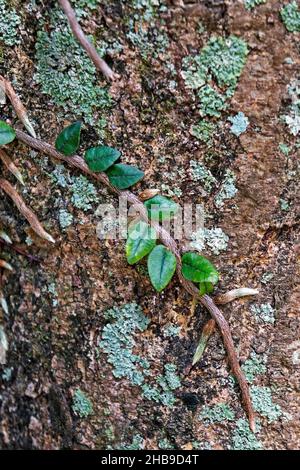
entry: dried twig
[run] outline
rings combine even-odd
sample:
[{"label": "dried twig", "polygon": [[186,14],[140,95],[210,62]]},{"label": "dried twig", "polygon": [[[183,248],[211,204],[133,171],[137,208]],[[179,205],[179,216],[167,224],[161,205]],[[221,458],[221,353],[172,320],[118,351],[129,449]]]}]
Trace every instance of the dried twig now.
[{"label": "dried twig", "polygon": [[114,80],[115,74],[108,65],[99,55],[96,49],[89,41],[82,30],[78,22],[74,11],[69,1],[67,0],[58,0],[67,17],[71,28],[74,35],[85,50],[93,62],[96,68],[102,72],[105,77],[109,80]]},{"label": "dried twig", "polygon": [[196,350],[193,358],[192,365],[193,367],[201,358],[205,350],[209,339],[213,332],[215,328],[215,321],[211,318],[205,325],[202,331],[200,339]]},{"label": "dried twig", "polygon": [[13,271],[13,268],[9,263],[2,259],[0,259],[0,268],[10,270],[8,271]]},{"label": "dried twig", "polygon": [[22,185],[24,185],[24,181],[21,173],[17,167],[10,158],[4,151],[0,149],[0,159],[4,164],[9,171],[15,176]]},{"label": "dried twig", "polygon": [[36,137],[35,131],[28,117],[26,109],[20,99],[17,95],[10,82],[0,75],[0,86],[3,90],[3,92],[7,95],[13,106],[16,112],[16,113],[20,120],[24,125],[28,132],[34,137]]},{"label": "dried twig", "polygon": [[214,298],[215,303],[219,305],[229,303],[239,298],[245,297],[248,296],[258,295],[259,293],[260,292],[256,289],[248,288],[241,287],[241,288],[234,289],[229,291],[224,294],[219,295]]},{"label": "dried twig", "polygon": [[27,207],[23,199],[8,181],[4,179],[0,179],[0,187],[13,201],[16,205],[18,209],[21,213],[28,221],[34,231],[42,238],[55,244],[55,241],[50,234],[47,233],[39,221],[37,217],[31,209]]},{"label": "dried twig", "polygon": [[[182,265],[180,251],[175,241],[165,229],[161,227],[158,223],[151,221],[152,226],[156,231],[159,238],[166,247],[173,252],[177,260],[177,274],[179,279],[185,290],[194,297],[198,297],[200,302],[208,310],[220,329],[228,356],[229,362],[233,372],[240,386],[243,400],[248,417],[251,430],[255,432],[255,416],[252,404],[248,385],[241,369],[231,334],[230,328],[222,313],[208,295],[199,296],[198,288],[191,282],[186,280],[183,276],[181,272]],[[149,222],[146,209],[142,202],[134,194],[129,191],[121,191],[115,187],[110,183],[106,174],[102,173],[96,174],[89,170],[83,159],[76,155],[72,157],[67,157],[56,151],[54,147],[49,144],[37,139],[32,138],[20,130],[16,130],[17,138],[29,146],[58,160],[66,162],[69,165],[82,171],[105,185],[114,193],[118,195],[123,195],[131,205],[135,205],[139,212],[141,218],[147,222]]]}]

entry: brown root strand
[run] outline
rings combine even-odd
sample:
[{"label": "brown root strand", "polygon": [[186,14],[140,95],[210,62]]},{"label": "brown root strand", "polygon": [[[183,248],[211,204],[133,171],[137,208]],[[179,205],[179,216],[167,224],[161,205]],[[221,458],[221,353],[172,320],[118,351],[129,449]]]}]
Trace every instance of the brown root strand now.
[{"label": "brown root strand", "polygon": [[28,208],[23,199],[18,193],[15,189],[8,181],[4,179],[0,179],[0,187],[13,201],[22,215],[26,218],[33,230],[42,238],[55,244],[55,241],[50,234],[47,233],[32,210]]},{"label": "brown root strand", "polygon": [[1,149],[0,150],[0,159],[6,167],[17,179],[22,185],[24,185],[24,181],[22,175],[17,167],[6,153]]},{"label": "brown root strand", "polygon": [[69,1],[67,0],[58,0],[61,6],[68,19],[71,29],[74,35],[78,41],[85,50],[97,69],[102,72],[106,79],[113,81],[115,78],[115,74],[108,65],[99,55],[96,49],[89,41],[85,35],[78,22],[74,11]]},{"label": "brown root strand", "polygon": [[[186,291],[193,297],[198,298],[200,303],[208,310],[220,329],[228,356],[230,366],[238,382],[240,387],[245,408],[249,419],[250,428],[254,433],[255,427],[255,416],[251,400],[248,384],[241,369],[229,326],[222,313],[208,295],[199,296],[198,288],[191,282],[186,280],[183,276],[181,270],[182,265],[180,252],[176,242],[165,229],[155,222],[151,221],[151,224],[156,231],[161,242],[176,256],[177,262],[177,274],[180,281]],[[102,173],[96,174],[89,170],[83,159],[76,155],[72,157],[67,157],[57,151],[49,144],[37,139],[32,138],[20,130],[16,130],[17,138],[21,141],[29,146],[58,160],[66,162],[70,166],[78,169],[104,184],[114,193],[126,197],[131,205],[136,205],[140,213],[140,217],[147,222],[149,222],[147,212],[145,207],[138,197],[129,191],[121,191],[116,188],[110,183],[106,174]]]},{"label": "brown root strand", "polygon": [[18,117],[32,137],[36,137],[35,131],[28,117],[26,109],[18,96],[15,91],[10,82],[0,75],[0,86],[8,97],[11,102],[14,109]]}]

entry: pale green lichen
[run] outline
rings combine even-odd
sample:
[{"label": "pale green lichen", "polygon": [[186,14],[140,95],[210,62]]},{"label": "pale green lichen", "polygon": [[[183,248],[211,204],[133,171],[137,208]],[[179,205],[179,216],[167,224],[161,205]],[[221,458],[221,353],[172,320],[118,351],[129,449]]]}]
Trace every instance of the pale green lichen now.
[{"label": "pale green lichen", "polygon": [[21,23],[21,19],[17,13],[15,9],[10,6],[8,1],[4,0],[0,0],[0,42],[3,41],[6,46],[13,46],[20,43],[20,38],[18,28]]},{"label": "pale green lichen", "polygon": [[226,251],[229,239],[229,237],[224,233],[222,229],[218,227],[215,227],[210,229],[202,228],[195,232],[191,234],[191,241],[190,246],[200,252],[204,251],[205,245],[210,250],[216,255],[220,254],[221,251]]},{"label": "pale green lichen", "polygon": [[85,418],[93,414],[93,408],[91,400],[87,397],[85,393],[78,388],[75,392],[73,398],[73,404],[72,406],[73,412],[82,418]]},{"label": "pale green lichen", "polygon": [[92,204],[98,202],[97,190],[94,185],[87,180],[87,178],[82,175],[78,177],[72,177],[72,183],[70,189],[72,192],[71,203],[76,207],[84,211],[88,211],[92,208]]},{"label": "pale green lichen", "polygon": [[164,366],[164,375],[160,375],[157,379],[155,385],[144,384],[142,388],[143,390],[143,396],[148,399],[164,405],[168,407],[172,407],[176,401],[176,397],[173,392],[182,385],[179,377],[176,373],[177,368],[175,364],[169,363]]},{"label": "pale green lichen", "polygon": [[145,376],[144,369],[149,369],[150,366],[147,360],[133,353],[133,349],[136,343],[134,337],[137,331],[145,331],[150,321],[143,313],[140,307],[135,303],[126,304],[120,308],[115,307],[106,311],[105,316],[110,322],[103,329],[102,334],[102,338],[99,344],[100,348],[108,355],[108,361],[113,367],[113,375],[117,378],[126,378],[135,385],[141,385],[144,381]]},{"label": "pale green lichen", "polygon": [[225,421],[233,421],[235,417],[234,411],[228,404],[224,403],[220,403],[211,407],[205,406],[202,410],[199,415],[199,419],[209,424],[218,423]]},{"label": "pale green lichen", "polygon": [[59,223],[61,228],[64,229],[65,229],[71,225],[72,225],[73,221],[73,215],[66,210],[65,209],[61,209],[59,212]]},{"label": "pale green lichen", "polygon": [[[99,113],[111,106],[111,101],[106,86],[102,87],[98,86],[98,76],[94,65],[84,50],[75,38],[70,29],[65,16],[60,12],[56,10],[50,12],[50,22],[45,30],[42,20],[41,28],[38,32],[36,46],[36,61],[37,67],[35,77],[36,82],[40,84],[42,92],[50,95],[54,103],[63,108],[65,116],[74,119],[82,118],[86,123],[95,126],[102,138],[105,122]],[[94,40],[89,36],[90,41]]]},{"label": "pale green lichen", "polygon": [[300,11],[299,7],[296,2],[297,1],[293,1],[282,8],[280,12],[282,20],[285,25],[286,29],[290,32],[300,32]]},{"label": "pale green lichen", "polygon": [[174,337],[179,335],[181,328],[180,326],[176,326],[176,325],[171,324],[164,327],[163,332],[164,336],[167,337]]},{"label": "pale green lichen", "polygon": [[279,405],[274,403],[272,399],[272,393],[270,387],[254,386],[254,385],[250,387],[250,390],[253,406],[256,412],[263,416],[267,418],[268,422],[271,423],[277,420],[284,415],[284,413]]},{"label": "pale green lichen", "polygon": [[246,9],[251,10],[255,8],[257,6],[266,3],[266,0],[244,0],[244,4],[246,8]]},{"label": "pale green lichen", "polygon": [[274,308],[268,303],[265,304],[257,305],[252,305],[250,308],[251,312],[254,314],[257,321],[261,322],[274,324],[275,322]]},{"label": "pale green lichen", "polygon": [[225,177],[220,190],[216,196],[215,197],[215,203],[218,208],[223,207],[224,205],[224,201],[230,199],[232,199],[236,194],[238,190],[237,189],[235,185],[236,179],[236,177],[234,173],[230,170],[226,170]]},{"label": "pale green lichen", "polygon": [[117,450],[142,450],[144,447],[144,438],[139,434],[137,434],[133,436],[133,439],[131,444],[123,444],[120,446],[119,446]]},{"label": "pale green lichen", "polygon": [[251,383],[253,382],[256,376],[262,374],[266,373],[266,363],[267,359],[265,355],[259,355],[253,352],[252,352],[249,359],[246,360],[242,367],[242,369],[248,382]]},{"label": "pale green lichen", "polygon": [[283,116],[284,122],[288,125],[290,133],[295,137],[300,131],[300,80],[292,80],[288,87],[288,92],[291,102],[291,104],[288,109],[289,113]]},{"label": "pale green lichen", "polygon": [[232,124],[231,128],[230,129],[232,133],[238,137],[247,130],[248,124],[249,126],[249,121],[248,119],[243,112],[240,112],[234,116],[230,116],[228,119]]},{"label": "pale green lichen", "polygon": [[216,180],[212,174],[211,174],[210,170],[205,167],[205,165],[194,160],[190,160],[190,168],[191,178],[195,181],[200,181],[203,185],[204,189],[209,193],[212,189],[215,184],[216,184]]},{"label": "pale green lichen", "polygon": [[280,199],[279,201],[280,203],[280,207],[282,211],[288,211],[290,207],[290,205],[288,201],[284,199]]},{"label": "pale green lichen", "polygon": [[207,144],[211,142],[212,135],[216,128],[216,125],[206,120],[202,120],[197,124],[191,127],[191,134],[199,140]]},{"label": "pale green lichen", "polygon": [[261,278],[261,282],[264,284],[267,284],[268,283],[273,279],[274,275],[272,272],[267,272],[263,274]]},{"label": "pale green lichen", "polygon": [[164,450],[171,450],[175,448],[173,444],[166,438],[162,438],[164,439],[160,439],[158,443],[158,448]]},{"label": "pale green lichen", "polygon": [[258,441],[254,433],[250,430],[248,421],[245,419],[238,419],[236,423],[236,427],[232,435],[232,441],[231,450],[263,450],[262,442]]},{"label": "pale green lichen", "polygon": [[284,143],[280,143],[279,146],[278,146],[282,154],[285,154],[283,155],[288,156],[290,151],[290,150],[289,146]]},{"label": "pale green lichen", "polygon": [[[182,75],[185,81],[187,87],[197,91],[200,107],[200,112],[201,116],[206,116],[219,117],[222,110],[226,109],[226,101],[233,95],[240,75],[245,64],[248,51],[245,41],[235,36],[231,36],[227,38],[217,37],[211,38],[205,47],[201,50],[200,54],[193,57],[187,57],[183,59],[183,68]],[[222,92],[221,94],[215,86],[220,87]],[[217,84],[213,87],[213,81]]]}]

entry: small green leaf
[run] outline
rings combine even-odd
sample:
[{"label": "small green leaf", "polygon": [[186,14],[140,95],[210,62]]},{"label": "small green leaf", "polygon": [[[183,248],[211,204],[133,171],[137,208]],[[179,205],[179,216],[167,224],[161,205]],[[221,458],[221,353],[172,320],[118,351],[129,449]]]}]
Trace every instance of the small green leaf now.
[{"label": "small green leaf", "polygon": [[107,174],[110,181],[112,185],[120,189],[125,189],[135,184],[143,178],[144,172],[135,167],[129,165],[123,164],[115,164],[107,170]]},{"label": "small green leaf", "polygon": [[199,286],[199,293],[201,296],[205,294],[209,294],[209,293],[213,292],[214,288],[212,283],[210,282],[201,282]]},{"label": "small green leaf", "polygon": [[117,149],[107,146],[99,146],[92,148],[88,149],[85,153],[85,160],[90,170],[94,172],[104,172],[118,160],[121,154]]},{"label": "small green leaf", "polygon": [[5,145],[11,142],[15,139],[16,134],[14,129],[3,121],[0,121],[0,146]]},{"label": "small green leaf", "polygon": [[148,270],[151,282],[155,289],[159,292],[163,290],[168,284],[172,278],[176,269],[176,259],[173,253],[166,248],[162,245],[158,245],[153,249],[148,258]]},{"label": "small green leaf", "polygon": [[63,129],[56,139],[55,145],[55,149],[67,156],[74,155],[77,150],[79,146],[80,141],[80,137],[81,127],[82,123],[79,121],[74,123]]},{"label": "small green leaf", "polygon": [[182,257],[182,273],[185,278],[194,282],[217,284],[219,277],[218,272],[213,264],[209,260],[204,257],[194,253],[188,252],[190,253],[185,253]]},{"label": "small green leaf", "polygon": [[144,202],[144,204],[148,211],[149,218],[152,220],[161,221],[167,218],[169,218],[173,215],[177,213],[178,209],[178,204],[173,201],[172,200],[161,195],[158,195]]},{"label": "small green leaf", "polygon": [[136,263],[150,252],[154,247],[156,243],[156,231],[146,223],[142,221],[140,221],[130,228],[126,244],[126,255],[128,263],[132,265]]}]

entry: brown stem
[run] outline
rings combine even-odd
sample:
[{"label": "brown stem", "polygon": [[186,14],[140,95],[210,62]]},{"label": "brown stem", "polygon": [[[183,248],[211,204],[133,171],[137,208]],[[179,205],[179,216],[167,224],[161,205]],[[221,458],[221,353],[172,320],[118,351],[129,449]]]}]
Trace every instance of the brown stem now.
[{"label": "brown stem", "polygon": [[29,223],[34,231],[42,238],[55,244],[55,241],[50,234],[45,231],[42,225],[39,221],[37,217],[31,209],[27,207],[22,197],[18,193],[12,185],[6,180],[1,178],[0,181],[0,187],[13,201],[22,215],[26,218]]},{"label": "brown stem", "polygon": [[93,62],[96,68],[102,72],[107,79],[112,81],[115,77],[114,73],[108,65],[99,55],[96,49],[89,41],[82,30],[78,22],[74,11],[69,1],[67,0],[58,0],[67,17],[71,28],[74,35],[85,50]]},{"label": "brown stem", "polygon": [[[198,288],[191,282],[185,279],[182,274],[181,269],[182,264],[180,252],[176,242],[165,229],[155,222],[151,220],[151,224],[156,231],[160,240],[169,250],[173,252],[177,260],[177,274],[179,279],[185,290],[193,296],[199,298],[199,302],[208,310],[220,329],[228,356],[230,366],[240,386],[244,404],[248,417],[251,431],[255,432],[255,416],[252,404],[248,385],[241,369],[231,334],[230,328],[222,313],[208,295],[199,296]],[[16,130],[16,134],[18,139],[31,147],[56,159],[65,162],[69,165],[78,169],[92,177],[106,186],[115,194],[121,195],[127,199],[131,205],[135,205],[142,219],[149,223],[147,212],[145,207],[138,197],[129,191],[122,191],[111,185],[107,176],[105,173],[93,173],[87,166],[82,158],[76,155],[72,157],[67,157],[57,151],[49,144],[37,139],[31,137],[20,130]]]}]

